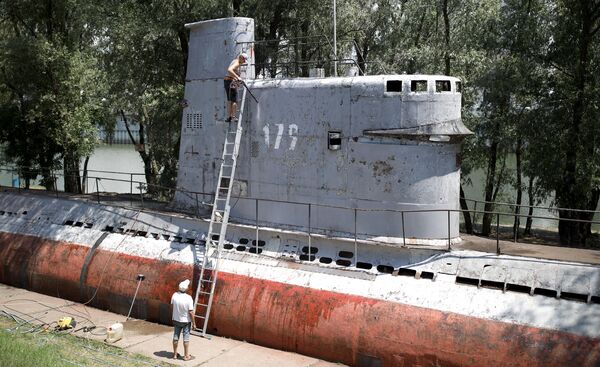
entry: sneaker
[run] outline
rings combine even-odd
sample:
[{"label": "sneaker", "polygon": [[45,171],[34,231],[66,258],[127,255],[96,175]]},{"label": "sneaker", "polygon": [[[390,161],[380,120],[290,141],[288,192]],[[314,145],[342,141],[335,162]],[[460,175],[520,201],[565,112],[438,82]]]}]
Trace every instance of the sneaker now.
[{"label": "sneaker", "polygon": [[231,119],[232,122],[237,122],[238,120],[238,118],[236,117],[234,117],[232,118]]},{"label": "sneaker", "polygon": [[230,121],[231,123],[231,117],[228,117],[225,121],[229,123]]}]

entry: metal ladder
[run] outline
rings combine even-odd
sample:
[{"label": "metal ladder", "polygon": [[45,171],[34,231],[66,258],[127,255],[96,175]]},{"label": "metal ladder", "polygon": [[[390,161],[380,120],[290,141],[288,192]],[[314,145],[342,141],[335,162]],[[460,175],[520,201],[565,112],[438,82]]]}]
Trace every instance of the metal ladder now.
[{"label": "metal ladder", "polygon": [[227,131],[223,148],[222,161],[220,168],[208,232],[203,253],[198,243],[194,245],[196,264],[201,264],[200,276],[198,281],[194,299],[194,316],[196,320],[196,328],[192,333],[205,337],[215,290],[222,251],[225,238],[230,211],[230,203],[231,191],[235,174],[237,158],[239,151],[242,133],[242,119],[246,96],[246,89],[244,88],[240,106],[239,115],[235,131]]}]

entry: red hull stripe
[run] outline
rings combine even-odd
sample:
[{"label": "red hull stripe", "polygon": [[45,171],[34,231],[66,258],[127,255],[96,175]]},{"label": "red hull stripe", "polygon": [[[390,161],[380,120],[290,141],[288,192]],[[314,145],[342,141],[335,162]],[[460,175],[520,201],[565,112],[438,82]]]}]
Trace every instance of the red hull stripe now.
[{"label": "red hull stripe", "polygon": [[[600,340],[559,331],[549,330],[477,318],[385,301],[315,289],[220,272],[209,328],[210,332],[274,348],[291,351],[356,366],[484,366],[491,365],[514,366],[600,366]],[[178,283],[184,278],[197,279],[199,270],[187,264],[150,259],[96,249],[91,260],[85,261],[91,246],[73,244],[8,233],[0,233],[0,282],[80,302],[88,301],[100,287],[90,305],[126,314],[136,287],[136,274],[142,273],[146,275],[138,294],[132,316],[170,324],[169,300]]]}]

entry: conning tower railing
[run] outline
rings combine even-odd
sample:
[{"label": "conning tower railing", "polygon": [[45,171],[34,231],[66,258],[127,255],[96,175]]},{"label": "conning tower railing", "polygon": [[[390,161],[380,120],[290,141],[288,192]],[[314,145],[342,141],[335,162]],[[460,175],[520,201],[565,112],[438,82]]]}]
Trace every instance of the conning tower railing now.
[{"label": "conning tower railing", "polygon": [[[287,39],[259,40],[252,42],[239,42],[238,44],[241,49],[246,51],[251,50],[255,53],[255,63],[247,66],[255,68],[256,78],[261,79],[307,77],[325,77],[334,76],[335,64],[337,65],[338,76],[350,76],[382,73],[387,74],[385,67],[380,63],[361,60],[359,56],[363,52],[353,39],[346,39],[338,40],[338,54],[334,56],[332,43],[327,37],[320,35]],[[349,57],[340,55],[351,55]]]}]

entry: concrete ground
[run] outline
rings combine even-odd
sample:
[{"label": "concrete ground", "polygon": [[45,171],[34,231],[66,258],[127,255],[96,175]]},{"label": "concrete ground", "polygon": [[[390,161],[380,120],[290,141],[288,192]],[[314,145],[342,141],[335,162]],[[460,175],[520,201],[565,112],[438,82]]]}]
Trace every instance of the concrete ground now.
[{"label": "concrete ground", "polygon": [[[130,352],[142,354],[159,361],[182,366],[192,366],[215,367],[219,366],[260,367],[278,366],[295,367],[330,367],[343,365],[322,361],[314,358],[259,346],[241,341],[213,336],[209,339],[191,335],[190,343],[190,353],[194,358],[190,361],[176,360],[172,359],[172,327],[133,319],[126,321],[126,316],[96,309],[77,303],[36,293],[22,289],[0,284],[0,309],[29,321],[33,324],[52,323],[65,316],[70,316],[77,320],[76,329],[94,325],[98,327],[90,332],[78,331],[75,335],[102,341],[107,337],[103,328],[117,322],[123,323],[124,327],[123,338],[112,345]],[[183,346],[180,341],[178,352],[183,356]]]}]

